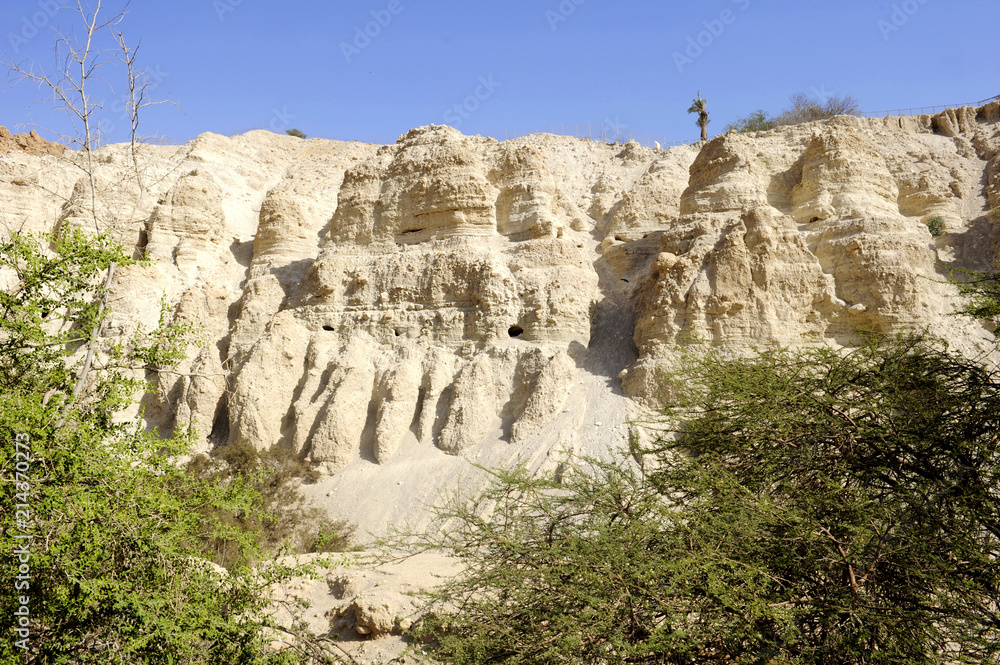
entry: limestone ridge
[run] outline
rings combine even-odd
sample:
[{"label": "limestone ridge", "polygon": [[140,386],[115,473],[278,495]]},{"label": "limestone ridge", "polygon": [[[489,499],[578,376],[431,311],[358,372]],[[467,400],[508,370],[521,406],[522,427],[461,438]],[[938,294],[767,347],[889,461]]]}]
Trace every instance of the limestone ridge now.
[{"label": "limestone ridge", "polygon": [[[151,426],[194,427],[204,447],[244,441],[259,449],[285,445],[335,478],[349,465],[372,488],[384,487],[376,469],[455,469],[449,458],[498,451],[542,463],[547,452],[585,450],[598,419],[625,421],[621,404],[652,404],[664,396],[660,370],[689,345],[714,345],[734,351],[802,344],[847,344],[862,328],[887,332],[925,328],[971,354],[991,348],[983,326],[948,315],[957,304],[937,262],[984,269],[996,263],[1000,234],[987,212],[1000,204],[1000,103],[928,116],[876,119],[840,118],[753,134],[725,134],[703,144],[660,151],[539,134],[501,143],[436,125],[412,130],[389,147],[256,133],[230,138],[207,134],[180,148],[152,148],[142,156],[148,184],[134,223],[116,232],[156,264],[123,272],[115,287],[114,324],[109,332],[154,322],[162,293],[178,317],[204,325],[205,345],[176,373],[150,373],[162,394],[145,399]],[[15,228],[49,230],[64,219],[82,190],[72,151],[59,156],[16,151],[0,155],[0,232]],[[117,182],[129,163],[122,145],[100,151],[100,182]],[[925,221],[938,215],[946,220],[946,235],[932,238]]]},{"label": "limestone ridge", "polygon": [[[441,127],[415,130],[345,172],[336,211],[320,231],[320,255],[276,298],[257,287],[244,293],[230,351],[239,364],[229,402],[230,439],[266,445],[284,443],[332,472],[367,450],[376,462],[388,462],[407,434],[455,455],[472,447],[505,417],[515,439],[523,438],[563,404],[558,398],[574,375],[566,354],[584,352],[589,342],[592,308],[597,299],[597,278],[584,243],[586,233],[569,227],[575,210],[567,209],[541,152],[530,145],[500,144]],[[254,261],[256,265],[261,235],[273,238],[274,216],[289,216],[289,206],[274,206],[272,192],[264,202]],[[297,386],[292,404],[260,399],[265,384]],[[279,310],[291,314],[281,319],[241,314]],[[549,399],[532,398],[541,391]],[[295,234],[284,232],[281,243]]]}]

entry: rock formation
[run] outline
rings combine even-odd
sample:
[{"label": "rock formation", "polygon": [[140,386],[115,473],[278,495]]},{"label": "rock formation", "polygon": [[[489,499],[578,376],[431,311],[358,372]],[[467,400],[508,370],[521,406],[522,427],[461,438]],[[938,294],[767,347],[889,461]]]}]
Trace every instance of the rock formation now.
[{"label": "rock formation", "polygon": [[40,136],[36,130],[32,130],[28,133],[12,134],[6,127],[0,126],[0,155],[14,151],[21,151],[33,155],[62,155],[66,148],[60,144],[47,141]]},{"label": "rock formation", "polygon": [[[969,354],[991,351],[993,339],[981,324],[948,315],[959,303],[942,263],[986,270],[997,261],[1000,233],[988,214],[1000,205],[1000,103],[927,116],[875,119],[844,117],[753,134],[725,134],[703,144],[660,151],[542,134],[501,143],[436,125],[412,130],[388,147],[257,133],[230,138],[207,134],[180,148],[152,148],[141,155],[141,178],[132,177],[122,145],[97,152],[99,196],[105,209],[127,210],[112,230],[151,265],[124,270],[114,285],[113,332],[156,322],[161,296],[178,319],[200,324],[203,343],[177,371],[150,376],[160,390],[144,399],[151,426],[195,429],[202,450],[233,443],[287,447],[327,475],[309,491],[347,517],[377,532],[457,484],[475,485],[485,474],[467,463],[554,465],[567,453],[602,453],[624,441],[627,420],[666,397],[659,378],[679,353],[693,346],[718,346],[733,352],[809,344],[849,345],[860,331],[928,330]],[[80,155],[20,150],[0,155],[0,233],[19,228],[47,230],[67,221],[83,224],[90,185],[70,163]],[[925,223],[934,216],[945,219],[945,235],[933,237]]]}]

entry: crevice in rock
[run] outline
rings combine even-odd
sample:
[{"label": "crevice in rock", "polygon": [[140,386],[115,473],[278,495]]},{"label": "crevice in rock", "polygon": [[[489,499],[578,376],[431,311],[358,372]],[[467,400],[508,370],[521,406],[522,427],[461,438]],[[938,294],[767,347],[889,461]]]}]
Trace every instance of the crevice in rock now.
[{"label": "crevice in rock", "polygon": [[434,446],[438,447],[440,436],[446,425],[449,417],[454,394],[454,383],[445,388],[441,393],[435,405],[435,418],[432,426],[431,437],[431,441]]},{"label": "crevice in rock", "polygon": [[148,232],[147,228],[141,228],[138,232],[138,236],[134,252],[133,253],[133,259],[138,261],[145,258],[146,250],[148,243]]},{"label": "crevice in rock", "polygon": [[220,447],[224,445],[229,441],[230,433],[230,425],[228,395],[224,394],[220,399],[216,409],[215,415],[211,431],[208,438],[209,444],[212,449]]},{"label": "crevice in rock", "polygon": [[378,411],[378,401],[373,393],[368,405],[368,412],[366,422],[361,437],[361,446],[360,450],[362,459],[375,464],[379,463],[375,454],[375,435]]},{"label": "crevice in rock", "polygon": [[409,430],[414,434],[415,438],[420,439],[420,422],[425,404],[426,392],[426,388],[422,386],[419,389],[413,417],[409,426]]}]

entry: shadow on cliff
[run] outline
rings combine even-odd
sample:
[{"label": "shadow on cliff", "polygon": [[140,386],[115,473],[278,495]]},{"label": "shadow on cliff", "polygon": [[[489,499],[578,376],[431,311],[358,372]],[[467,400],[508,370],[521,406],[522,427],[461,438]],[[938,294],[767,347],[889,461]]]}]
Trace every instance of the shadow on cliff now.
[{"label": "shadow on cliff", "polygon": [[[632,366],[638,360],[638,352],[633,339],[635,328],[635,310],[627,294],[627,284],[608,263],[601,254],[592,264],[599,279],[598,286],[601,297],[594,307],[591,318],[590,342],[585,353],[571,352],[579,368],[606,379],[607,386],[617,395],[623,395],[619,375],[623,370]],[[593,235],[598,236],[600,232],[595,230]]]},{"label": "shadow on cliff", "polygon": [[305,289],[303,285],[308,270],[315,262],[315,258],[306,258],[284,265],[272,267],[270,271],[278,281],[284,293],[284,297],[277,311],[281,311],[294,307],[304,294]]},{"label": "shadow on cliff", "polygon": [[[935,256],[935,270],[941,277],[941,281],[956,280],[960,282],[973,279],[973,275],[965,274],[959,271],[967,270],[984,273],[992,273],[1000,269],[1000,263],[996,263],[996,255],[994,248],[1000,245],[1000,224],[993,220],[987,213],[969,222],[964,232],[953,235],[952,245],[955,252],[955,260],[943,262],[940,258],[940,249],[936,243],[931,243]],[[958,310],[962,306],[964,299],[958,295],[955,300],[954,310]],[[987,320],[979,321],[987,331],[994,332],[993,326]]]}]

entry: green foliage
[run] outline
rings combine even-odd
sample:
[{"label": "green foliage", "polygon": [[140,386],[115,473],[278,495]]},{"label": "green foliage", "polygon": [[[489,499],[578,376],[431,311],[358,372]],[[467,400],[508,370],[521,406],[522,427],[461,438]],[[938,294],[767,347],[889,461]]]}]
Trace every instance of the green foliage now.
[{"label": "green foliage", "polygon": [[933,237],[940,237],[945,234],[946,220],[940,216],[934,216],[927,221],[926,224],[930,232]]},{"label": "green foliage", "polygon": [[648,652],[643,643],[660,612],[660,587],[664,580],[664,568],[672,565],[653,553],[661,549],[667,511],[655,490],[631,469],[591,460],[591,468],[573,468],[560,479],[533,479],[525,469],[494,472],[494,486],[471,503],[458,499],[438,514],[442,536],[429,544],[451,549],[468,564],[460,577],[448,580],[439,591],[439,599],[461,607],[461,612],[440,611],[423,619],[415,637],[433,642],[433,657],[451,663],[473,663],[622,662],[633,657],[638,660]]},{"label": "green foliage", "polygon": [[[96,361],[81,383],[86,389],[74,396],[83,365],[79,358],[95,330],[100,330],[107,314],[99,305],[107,265],[132,263],[109,238],[70,230],[56,237],[16,234],[0,244],[0,270],[14,277],[15,283],[0,295],[0,499],[4,508],[0,513],[0,579],[9,591],[22,561],[9,553],[28,542],[26,588],[0,593],[0,614],[12,618],[26,595],[30,612],[30,652],[17,648],[9,622],[0,641],[0,663],[280,663],[289,659],[266,651],[270,584],[306,572],[277,563],[251,568],[251,563],[262,558],[257,534],[227,522],[222,515],[252,515],[261,504],[258,490],[240,477],[213,484],[186,472],[176,461],[191,445],[184,435],[162,440],[144,429],[141,419],[125,420],[113,416],[148,388],[135,372],[182,357],[188,330],[169,325],[119,338],[98,338]],[[205,542],[222,538],[236,543],[240,556],[231,558],[228,572],[213,566],[202,555]]]},{"label": "green foliage", "polygon": [[300,130],[296,128],[291,128],[293,129],[286,130],[286,134],[303,139],[307,138],[306,134]]},{"label": "green foliage", "polygon": [[456,503],[440,514],[445,534],[423,544],[452,549],[467,562],[463,575],[442,588],[442,609],[426,619],[418,635],[449,663],[773,663],[828,665],[878,663],[983,663],[1000,654],[1000,383],[996,373],[922,338],[870,339],[846,355],[828,349],[770,352],[746,359],[693,358],[675,378],[684,398],[666,410],[670,431],[652,448],[637,452],[652,469],[645,475],[631,466],[594,462],[555,479],[533,479],[523,470],[497,473],[494,487],[471,504]]},{"label": "green foliage", "polygon": [[986,273],[955,267],[946,267],[949,273],[949,281],[957,287],[960,293],[966,300],[965,304],[956,310],[956,314],[991,322],[995,325],[1000,325],[1000,265],[994,272]]},{"label": "green foliage", "polygon": [[[231,444],[215,451],[212,456],[197,455],[187,465],[192,476],[212,486],[226,485],[235,482],[248,485],[257,497],[254,511],[236,513],[216,508],[211,509],[213,518],[234,528],[240,535],[253,534],[256,553],[272,553],[287,545],[295,553],[343,552],[350,548],[354,527],[346,521],[329,519],[322,509],[310,506],[298,489],[298,479],[316,480],[316,476],[289,449],[279,448],[260,454],[249,444]],[[246,556],[244,544],[240,540],[221,536],[204,541],[204,551],[214,562],[227,567]]]},{"label": "green foliage", "polygon": [[[105,238],[94,240],[77,229],[57,236],[14,235],[0,245],[0,269],[7,269],[18,279],[15,288],[0,293],[0,386],[6,392],[28,394],[56,389],[52,397],[68,397],[61,392],[80,367],[80,363],[68,363],[69,351],[87,342],[89,331],[100,325],[101,312],[94,294],[95,285],[110,263],[122,259],[128,265],[121,248]],[[104,373],[91,391],[91,409],[114,411],[127,399],[117,387],[122,375]],[[125,386],[136,388],[136,382],[125,378]]]},{"label": "green foliage", "polygon": [[[982,272],[958,267],[942,266],[949,274],[948,281],[956,286],[962,296],[966,298],[966,303],[954,312],[957,315],[967,316],[991,323],[995,326],[1000,326],[1000,266],[996,267],[993,272]],[[1000,223],[1000,208],[993,207],[988,216],[992,221]]]},{"label": "green foliage", "polygon": [[[791,662],[842,663],[887,662],[978,662],[997,653],[1000,532],[1000,389],[996,373],[928,341],[913,338],[896,340],[871,339],[845,357],[829,349],[768,353],[752,359],[696,362],[684,376],[697,386],[667,412],[676,421],[685,418],[677,439],[665,440],[656,451],[667,463],[651,480],[685,506],[691,525],[706,525],[704,545],[757,569],[770,581],[755,596],[765,602],[760,617],[732,619],[719,604],[716,619],[744,631],[745,646]],[[749,519],[757,523],[749,530],[728,527]],[[943,656],[950,643],[960,650]]]},{"label": "green foliage", "polygon": [[771,130],[778,125],[764,110],[759,110],[733,123],[728,124],[725,128],[726,133],[733,130],[742,133],[746,133]]},{"label": "green foliage", "polygon": [[853,96],[831,97],[821,104],[804,93],[796,93],[790,97],[791,105],[775,116],[771,116],[763,110],[759,110],[726,126],[725,131],[735,130],[741,133],[764,131],[781,126],[793,125],[822,120],[842,115],[860,115],[861,111],[857,101]]}]

